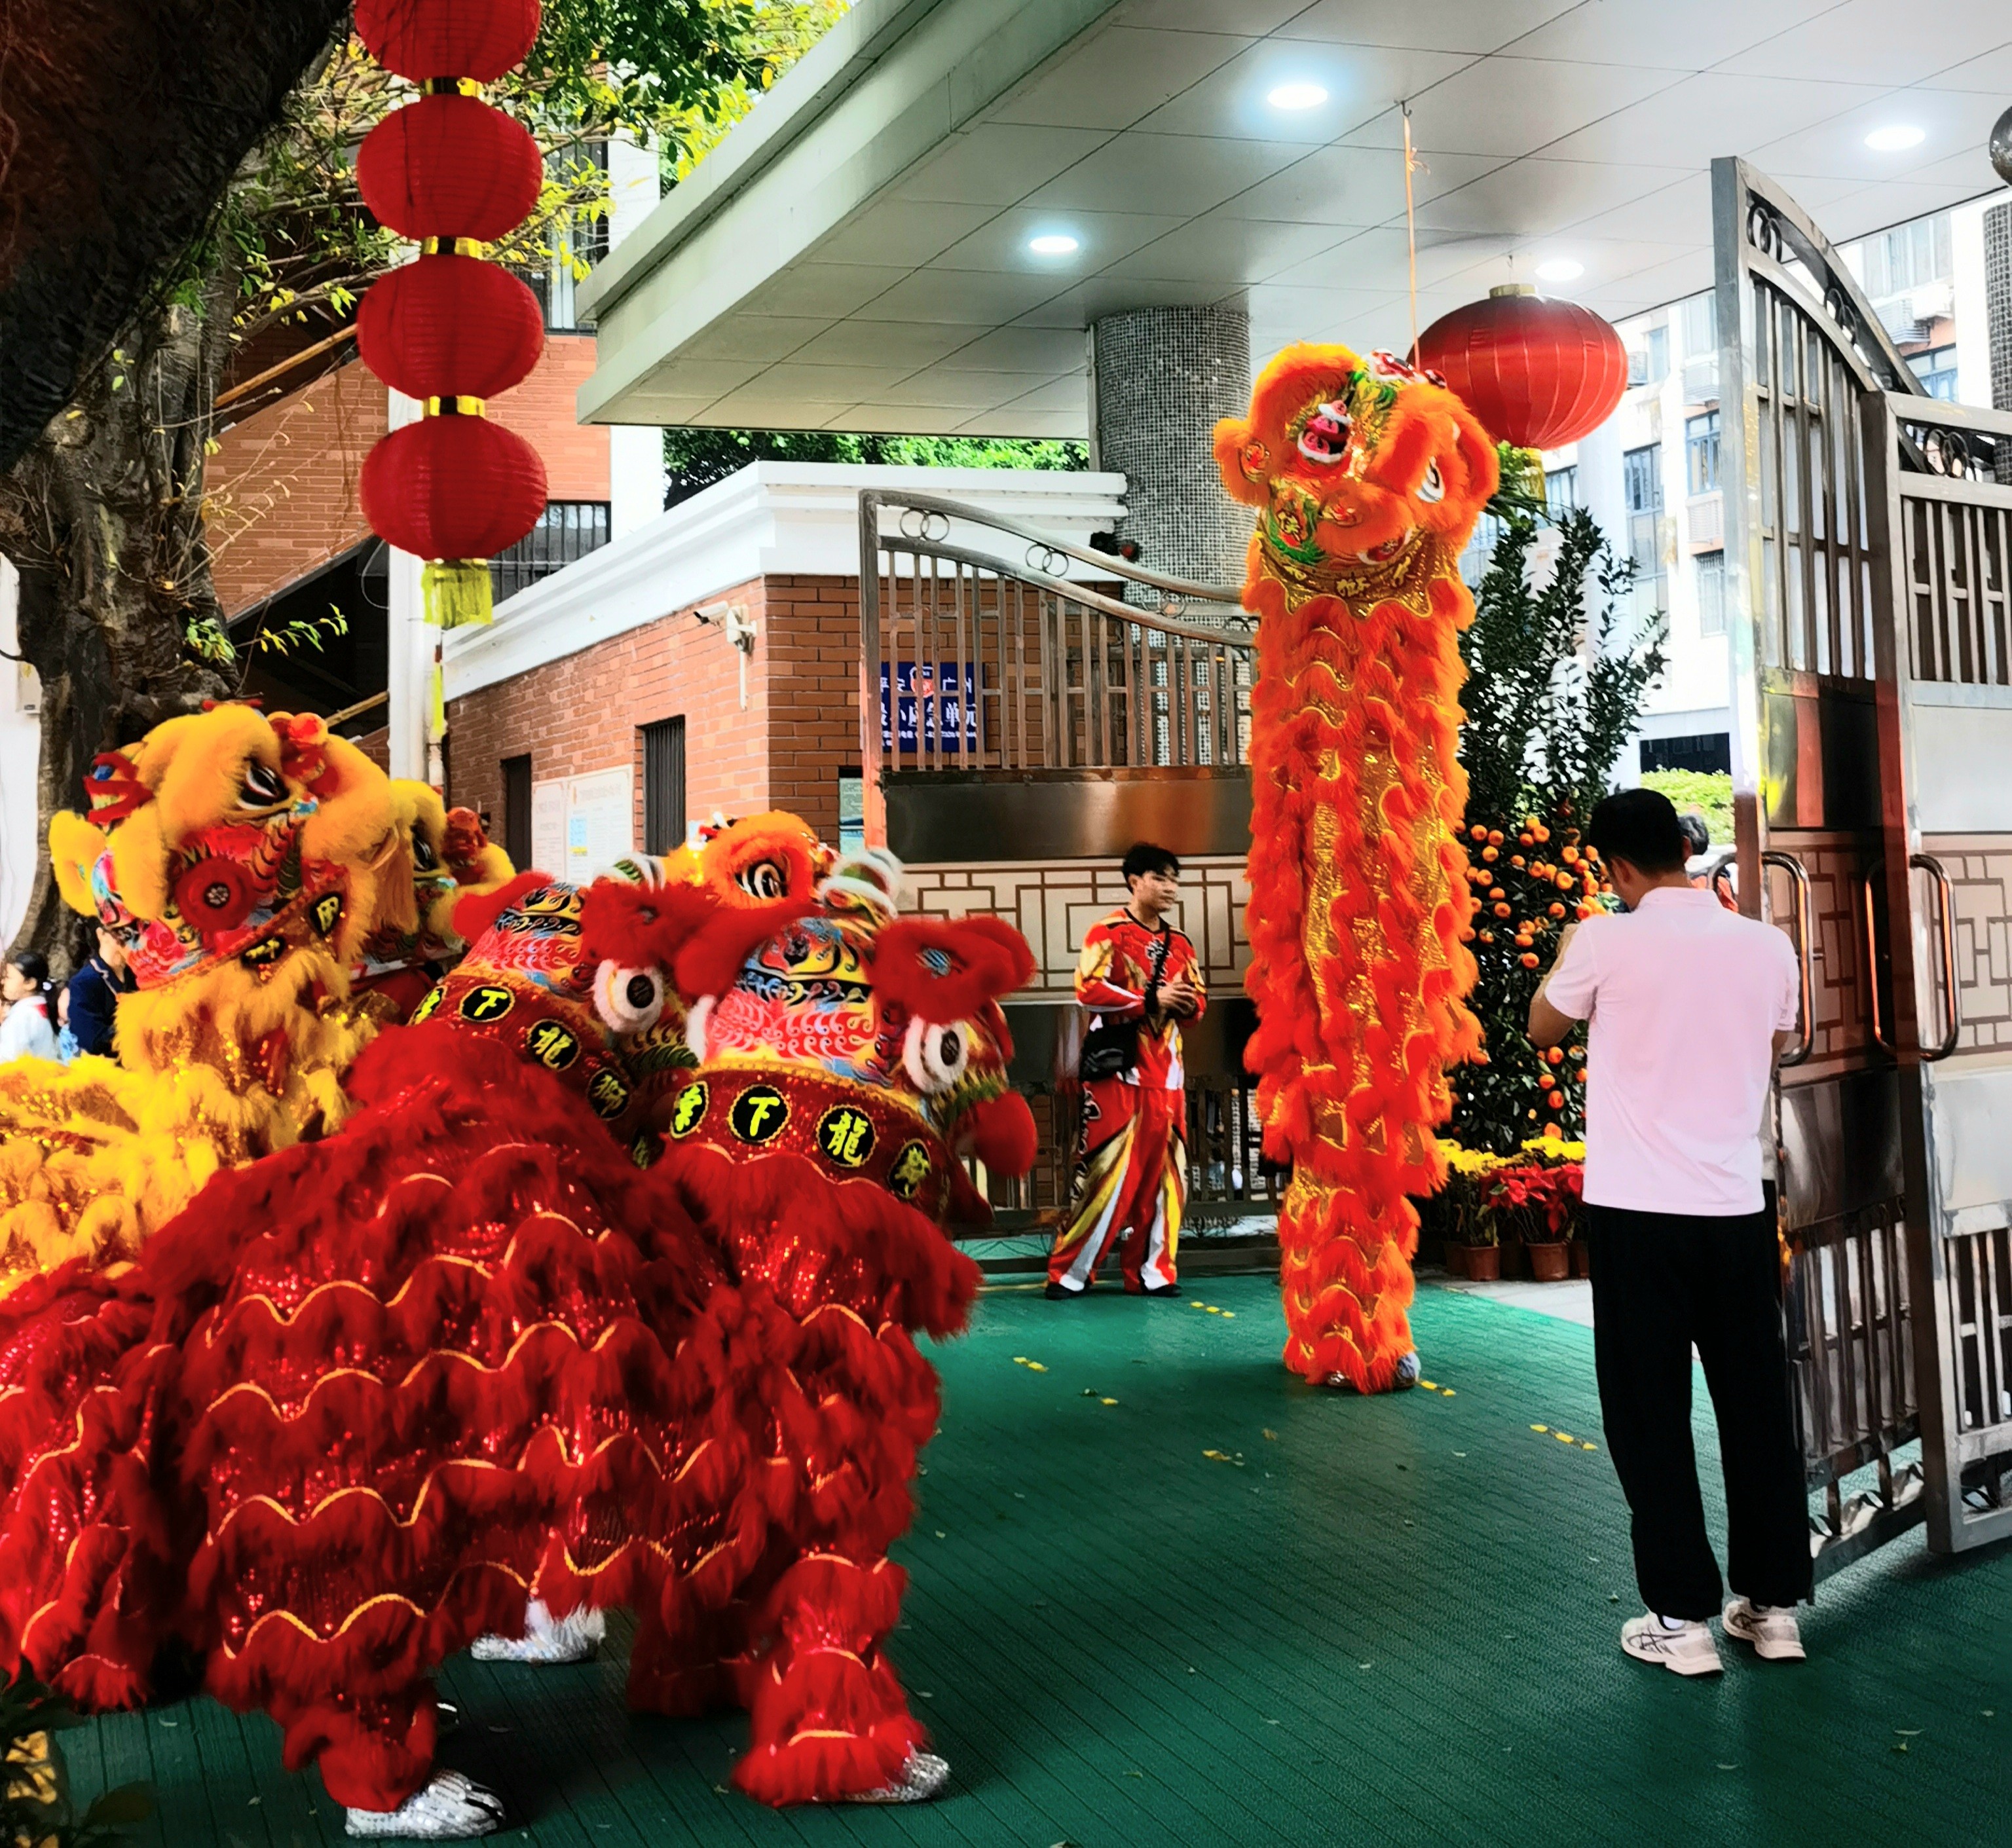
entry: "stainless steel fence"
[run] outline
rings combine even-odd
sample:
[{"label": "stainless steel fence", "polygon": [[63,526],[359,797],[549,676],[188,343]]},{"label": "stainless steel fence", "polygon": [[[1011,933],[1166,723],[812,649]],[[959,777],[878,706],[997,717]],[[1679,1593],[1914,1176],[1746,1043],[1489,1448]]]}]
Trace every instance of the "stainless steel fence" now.
[{"label": "stainless steel fence", "polygon": [[[862,765],[870,804],[881,772],[1233,767],[1247,761],[1255,638],[1230,587],[1188,583],[1058,540],[981,509],[936,496],[869,492],[861,494]],[[1158,607],[1143,608],[1121,601],[1126,586],[1151,592]]]}]

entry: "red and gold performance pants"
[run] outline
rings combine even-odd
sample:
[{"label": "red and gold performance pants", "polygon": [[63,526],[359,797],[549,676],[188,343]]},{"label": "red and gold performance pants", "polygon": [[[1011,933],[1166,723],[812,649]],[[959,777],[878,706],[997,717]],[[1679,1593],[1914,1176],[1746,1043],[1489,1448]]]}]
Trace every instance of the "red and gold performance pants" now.
[{"label": "red and gold performance pants", "polygon": [[1049,1280],[1072,1291],[1086,1288],[1115,1243],[1128,1291],[1175,1288],[1176,1251],[1186,1191],[1184,1090],[1143,1088],[1115,1079],[1088,1080],[1083,1087],[1083,1123],[1072,1220],[1056,1240],[1049,1267]]}]

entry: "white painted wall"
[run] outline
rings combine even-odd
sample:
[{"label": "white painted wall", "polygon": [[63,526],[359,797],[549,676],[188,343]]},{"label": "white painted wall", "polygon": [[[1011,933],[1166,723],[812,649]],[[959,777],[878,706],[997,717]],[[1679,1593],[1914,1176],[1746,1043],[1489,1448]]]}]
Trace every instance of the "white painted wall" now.
[{"label": "white painted wall", "polygon": [[[444,637],[445,691],[450,701],[701,603],[721,590],[770,573],[856,577],[859,559],[858,494],[863,488],[903,489],[959,499],[1079,545],[1122,516],[1126,477],[1116,473],[761,462],[753,464],[500,604],[491,626],[453,630]],[[980,528],[953,527],[952,538],[1016,565],[1025,562],[1025,543]]]},{"label": "white painted wall", "polygon": [[[10,940],[24,917],[41,851],[37,815],[37,787],[39,752],[38,698],[33,669],[11,659],[0,658],[0,946]],[[0,558],[0,646],[10,655],[18,652],[16,622],[19,578],[11,564]]]},{"label": "white painted wall", "polygon": [[[666,486],[662,432],[658,426],[623,425],[610,426],[610,537],[612,541],[649,523],[662,512]],[[660,184],[657,151],[622,138],[611,140],[608,150],[610,207],[608,223],[610,251],[618,247],[646,219],[658,202]]]}]

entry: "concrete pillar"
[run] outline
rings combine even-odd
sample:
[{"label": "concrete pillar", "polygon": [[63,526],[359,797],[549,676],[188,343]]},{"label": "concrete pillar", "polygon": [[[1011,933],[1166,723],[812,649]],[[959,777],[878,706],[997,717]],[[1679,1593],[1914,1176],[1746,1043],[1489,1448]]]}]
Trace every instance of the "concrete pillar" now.
[{"label": "concrete pillar", "polygon": [[[387,752],[391,776],[440,785],[439,741],[432,728],[433,661],[441,631],[425,623],[422,589],[423,560],[394,548],[387,548]],[[394,391],[387,392],[387,428],[394,430],[419,419],[423,411],[418,401]]]},{"label": "concrete pillar", "polygon": [[1159,572],[1215,585],[1240,583],[1252,515],[1224,493],[1211,451],[1214,426],[1219,419],[1247,410],[1251,380],[1249,316],[1241,306],[1151,308],[1105,316],[1090,330],[1092,466],[1126,475],[1128,512],[1119,532],[1141,544],[1140,564]]},{"label": "concrete pillar", "polygon": [[[1992,405],[1999,409],[2012,409],[2012,200],[1992,206],[1984,215],[1984,276],[1989,352],[1989,371]],[[2000,483],[2012,483],[2012,444],[2002,441],[1997,445],[1996,474]]]}]

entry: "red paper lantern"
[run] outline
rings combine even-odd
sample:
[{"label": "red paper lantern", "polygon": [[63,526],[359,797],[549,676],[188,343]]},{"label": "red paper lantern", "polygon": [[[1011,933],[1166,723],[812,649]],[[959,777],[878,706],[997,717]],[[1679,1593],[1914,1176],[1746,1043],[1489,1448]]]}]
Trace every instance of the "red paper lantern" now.
[{"label": "red paper lantern", "polygon": [[414,398],[464,396],[487,399],[517,384],[530,373],[542,349],[544,331],[537,298],[521,280],[497,265],[459,255],[429,255],[384,275],[365,294],[357,317],[359,354],[379,380]]},{"label": "red paper lantern", "polygon": [[543,181],[543,164],[532,136],[515,120],[473,97],[443,94],[425,97],[384,118],[365,138],[357,154],[357,177],[365,201],[381,223],[399,236],[415,239],[465,237],[486,242],[497,239],[524,220],[537,203]]},{"label": "red paper lantern", "polygon": [[361,470],[359,499],[373,530],[394,546],[425,559],[486,559],[527,535],[545,508],[548,483],[537,451],[526,440],[482,416],[432,416],[390,433],[373,448]]},{"label": "red paper lantern", "polygon": [[1492,289],[1489,298],[1455,310],[1431,325],[1418,343],[1420,363],[1441,375],[1496,439],[1529,449],[1554,449],[1592,433],[1614,412],[1627,385],[1627,357],[1618,334],[1600,316],[1575,304],[1540,299],[1528,284]]},{"label": "red paper lantern", "polygon": [[354,9],[355,29],[373,57],[382,66],[418,84],[435,78],[466,77],[483,83],[494,81],[523,59],[535,39],[540,20],[539,0],[358,0]]}]

